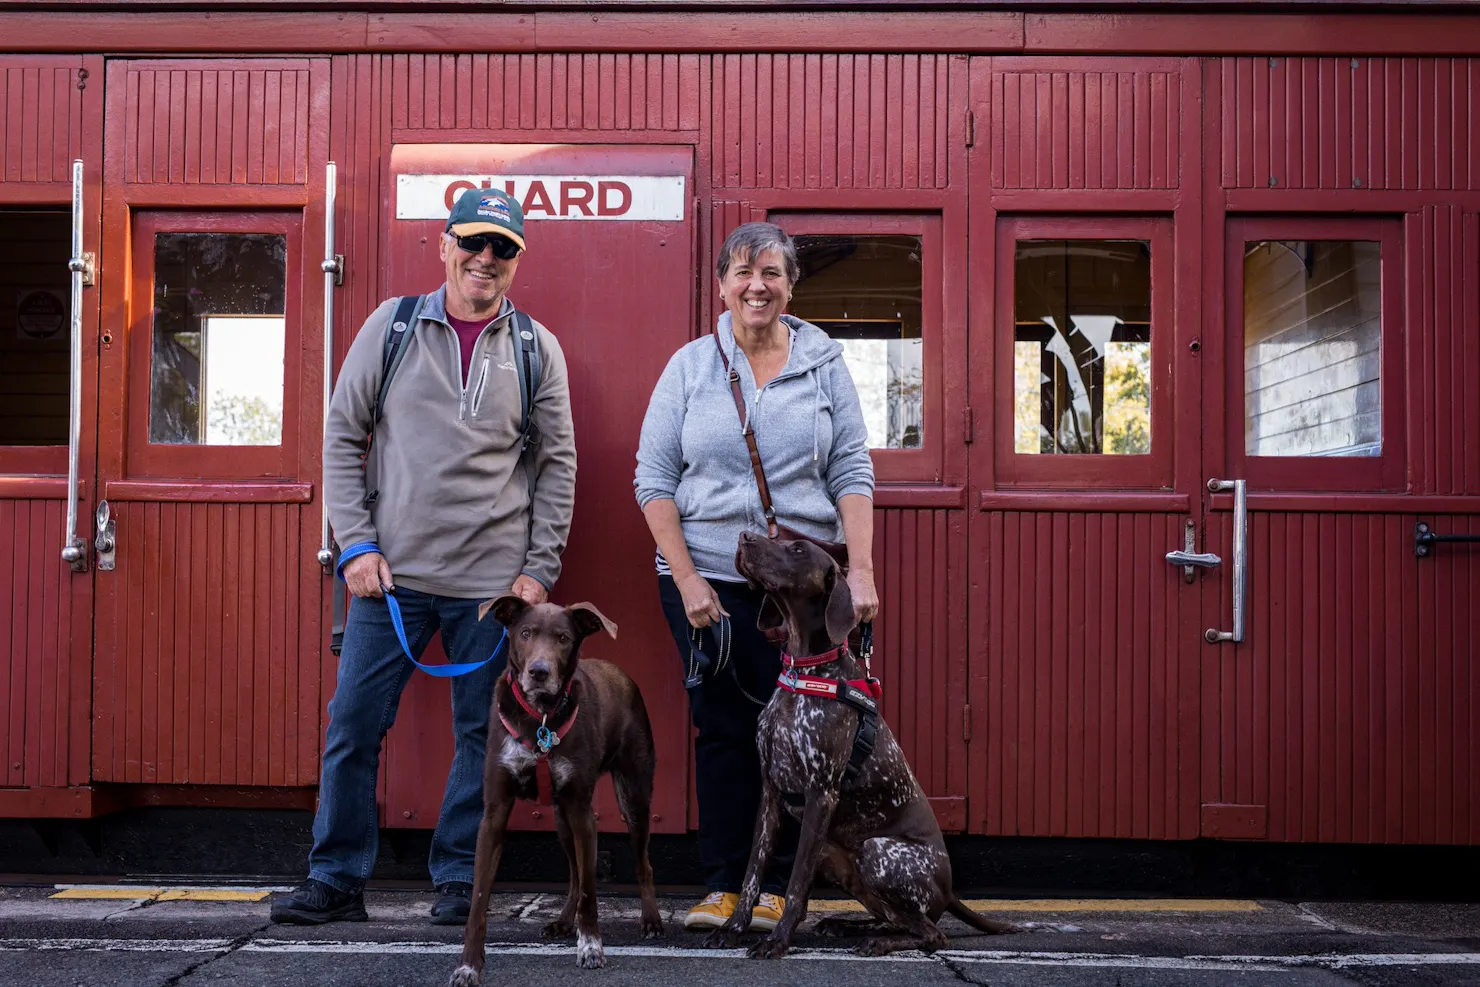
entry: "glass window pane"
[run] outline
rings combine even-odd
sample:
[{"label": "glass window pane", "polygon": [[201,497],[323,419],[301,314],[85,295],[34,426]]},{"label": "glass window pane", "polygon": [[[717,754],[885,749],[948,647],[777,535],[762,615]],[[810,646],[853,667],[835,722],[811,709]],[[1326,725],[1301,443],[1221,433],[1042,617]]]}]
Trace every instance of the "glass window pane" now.
[{"label": "glass window pane", "polygon": [[1380,244],[1372,241],[1260,241],[1245,243],[1244,267],[1245,431],[1248,456],[1378,456],[1381,452],[1381,393]]},{"label": "glass window pane", "polygon": [[845,360],[859,393],[871,448],[914,448],[922,445],[923,421],[922,259],[920,237],[902,235],[803,235],[795,237],[801,273],[790,307],[791,313],[816,325],[843,344]]},{"label": "glass window pane", "polygon": [[274,234],[167,233],[155,237],[155,271],[151,374],[150,441],[159,443],[243,446],[281,444],[284,382],[285,330],[286,236]]},{"label": "glass window pane", "polygon": [[0,446],[67,446],[69,431],[70,387],[70,277],[67,266],[70,253],[71,220],[68,211],[0,211],[0,242],[6,246],[6,263],[0,270]]},{"label": "glass window pane", "polygon": [[1146,455],[1151,449],[1151,283],[1150,244],[1143,241],[1099,240],[1030,240],[1017,243],[1015,259],[1014,406],[1014,446],[1016,453]]}]

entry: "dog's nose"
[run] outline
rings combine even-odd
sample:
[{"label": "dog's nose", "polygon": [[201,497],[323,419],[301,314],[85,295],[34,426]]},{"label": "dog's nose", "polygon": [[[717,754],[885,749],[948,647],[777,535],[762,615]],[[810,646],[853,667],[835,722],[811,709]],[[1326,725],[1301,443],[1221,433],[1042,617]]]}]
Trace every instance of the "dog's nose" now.
[{"label": "dog's nose", "polygon": [[754,533],[747,531],[742,531],[739,536],[741,544],[748,543],[754,539]]},{"label": "dog's nose", "polygon": [[534,662],[526,670],[529,677],[535,684],[543,684],[548,681],[550,674],[550,670],[547,664],[540,662]]}]

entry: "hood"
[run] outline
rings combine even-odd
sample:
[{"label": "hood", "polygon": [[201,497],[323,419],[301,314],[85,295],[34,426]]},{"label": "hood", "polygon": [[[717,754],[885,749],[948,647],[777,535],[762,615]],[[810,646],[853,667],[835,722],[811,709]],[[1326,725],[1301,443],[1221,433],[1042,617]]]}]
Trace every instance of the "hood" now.
[{"label": "hood", "polygon": [[[781,315],[781,321],[795,334],[787,362],[777,379],[806,374],[842,356],[843,348],[841,343],[833,339],[815,325],[790,315]],[[731,314],[727,310],[718,318],[717,331],[727,356],[733,364],[736,344],[731,323]]]}]

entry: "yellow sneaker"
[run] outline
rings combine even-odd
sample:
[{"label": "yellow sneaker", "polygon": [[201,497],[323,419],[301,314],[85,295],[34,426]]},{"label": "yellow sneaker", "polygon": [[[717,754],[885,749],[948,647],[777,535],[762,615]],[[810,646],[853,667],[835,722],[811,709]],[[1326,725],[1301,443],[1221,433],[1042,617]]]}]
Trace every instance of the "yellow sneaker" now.
[{"label": "yellow sneaker", "polygon": [[768,932],[776,928],[784,912],[785,901],[782,896],[770,893],[762,893],[753,911],[749,930]]},{"label": "yellow sneaker", "polygon": [[712,929],[721,927],[733,914],[738,902],[738,894],[723,892],[711,892],[687,913],[684,922],[685,929]]}]

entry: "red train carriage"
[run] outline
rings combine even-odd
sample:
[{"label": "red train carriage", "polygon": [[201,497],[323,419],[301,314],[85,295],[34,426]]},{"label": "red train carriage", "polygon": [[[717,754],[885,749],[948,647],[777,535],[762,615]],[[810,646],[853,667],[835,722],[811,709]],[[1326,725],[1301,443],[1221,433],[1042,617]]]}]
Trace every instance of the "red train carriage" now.
[{"label": "red train carriage", "polygon": [[[488,184],[522,197],[534,247],[514,295],[559,334],[570,362],[581,459],[576,517],[559,598],[595,600],[622,625],[620,644],[593,645],[631,670],[649,698],[661,751],[655,828],[680,833],[694,825],[686,705],[651,579],[651,543],[630,491],[638,421],[668,354],[713,321],[712,254],[735,223],[766,217],[798,235],[805,271],[792,308],[844,340],[875,446],[881,649],[887,713],[948,831],[995,835],[1446,844],[1480,843],[1480,673],[1471,628],[1480,579],[1475,546],[1448,539],[1480,535],[1480,17],[1468,4],[1054,3],[782,7],[771,3],[487,6],[366,0],[352,5],[110,3],[0,12],[0,251],[0,817],[88,817],[142,804],[312,807],[333,668],[318,463],[326,378],[377,301],[437,283],[434,238],[453,194]],[[384,825],[430,828],[448,755],[446,684],[415,679],[384,759]],[[549,826],[527,805],[521,826]]]}]

